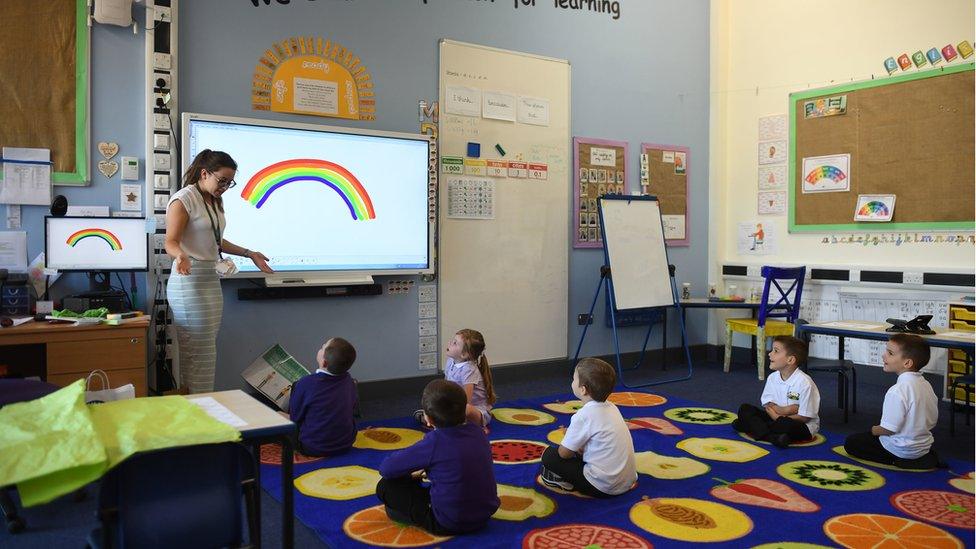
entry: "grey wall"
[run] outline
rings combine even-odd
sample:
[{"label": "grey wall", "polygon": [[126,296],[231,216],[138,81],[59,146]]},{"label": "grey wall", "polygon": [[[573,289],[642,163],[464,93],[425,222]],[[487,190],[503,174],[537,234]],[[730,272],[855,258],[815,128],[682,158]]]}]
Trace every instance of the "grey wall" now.
[{"label": "grey wall", "polygon": [[[707,237],[708,79],[708,2],[704,0],[621,0],[619,21],[606,14],[556,9],[549,0],[538,0],[536,7],[513,8],[514,0],[481,1],[469,0],[417,0],[292,0],[288,3],[240,0],[183,0],[179,10],[179,106],[186,111],[400,131],[418,131],[417,101],[437,99],[437,44],[440,37],[570,60],[572,67],[572,135],[629,141],[631,168],[635,170],[641,141],[686,145],[691,148],[691,248],[671,248],[671,261],[678,266],[678,281],[690,281],[699,292],[706,286]],[[406,295],[255,302],[236,300],[236,289],[249,285],[245,281],[224,282],[224,320],[218,342],[217,389],[240,387],[239,373],[262,351],[277,341],[310,366],[323,339],[339,334],[351,340],[360,352],[354,373],[361,381],[418,376],[417,289]],[[362,59],[376,83],[377,119],[372,123],[251,111],[250,103],[251,75],[260,56],[273,42],[297,35],[321,36],[340,43]],[[92,141],[119,141],[123,154],[144,155],[143,32],[134,37],[130,30],[96,25],[92,39]],[[576,314],[589,308],[603,255],[600,250],[570,250],[569,355],[574,352],[581,328],[575,325]],[[92,188],[63,190],[72,202],[118,205],[118,176],[108,181],[96,174]],[[583,354],[612,353],[610,331],[605,327],[602,297]],[[25,208],[24,217],[32,254],[43,248],[41,209]],[[623,351],[638,349],[644,333],[640,328],[622,330]],[[704,323],[690,327],[692,343],[704,342]],[[651,346],[659,346],[659,332],[655,330]],[[487,341],[489,354],[492,346],[505,343]],[[573,236],[567,226],[567,247]]]}]

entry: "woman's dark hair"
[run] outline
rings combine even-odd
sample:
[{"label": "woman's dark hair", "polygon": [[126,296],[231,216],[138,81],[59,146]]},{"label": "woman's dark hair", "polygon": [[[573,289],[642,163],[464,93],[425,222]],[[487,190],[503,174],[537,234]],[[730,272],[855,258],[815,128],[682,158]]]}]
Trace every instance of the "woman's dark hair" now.
[{"label": "woman's dark hair", "polygon": [[[183,187],[199,184],[201,170],[205,170],[212,173],[222,168],[230,168],[237,171],[237,164],[230,155],[222,151],[214,151],[209,149],[205,149],[197,154],[183,176]],[[214,196],[214,202],[220,211],[223,212],[222,199]]]}]

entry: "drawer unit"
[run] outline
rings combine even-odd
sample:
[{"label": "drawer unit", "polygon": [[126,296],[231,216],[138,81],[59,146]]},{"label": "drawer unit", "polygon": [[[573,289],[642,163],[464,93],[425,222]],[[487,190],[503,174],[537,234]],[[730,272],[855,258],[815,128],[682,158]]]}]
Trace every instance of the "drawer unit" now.
[{"label": "drawer unit", "polygon": [[[971,303],[949,302],[948,307],[950,329],[960,331],[976,331],[976,305]],[[950,350],[945,380],[944,395],[945,399],[950,399],[950,383],[960,375],[973,374],[973,357],[967,357],[965,352],[958,350]],[[958,402],[966,402],[966,390],[962,387],[958,387],[955,395]],[[970,390],[969,401],[974,403],[974,393]]]}]

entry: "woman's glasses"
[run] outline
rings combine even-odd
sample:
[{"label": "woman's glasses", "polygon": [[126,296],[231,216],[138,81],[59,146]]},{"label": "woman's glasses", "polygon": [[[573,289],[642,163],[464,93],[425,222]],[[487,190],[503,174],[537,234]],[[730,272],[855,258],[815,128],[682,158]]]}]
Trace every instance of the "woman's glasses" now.
[{"label": "woman's glasses", "polygon": [[215,172],[210,172],[215,178],[217,182],[218,188],[223,189],[227,189],[232,188],[236,185],[236,181],[232,179],[228,179],[220,176]]}]

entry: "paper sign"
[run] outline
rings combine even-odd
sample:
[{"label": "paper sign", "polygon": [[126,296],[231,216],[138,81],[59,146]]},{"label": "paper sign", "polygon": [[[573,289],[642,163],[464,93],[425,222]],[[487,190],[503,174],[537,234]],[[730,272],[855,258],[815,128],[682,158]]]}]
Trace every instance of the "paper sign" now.
[{"label": "paper sign", "polygon": [[482,94],[481,89],[453,86],[446,87],[446,98],[445,110],[447,113],[467,116],[481,116],[482,100]]},{"label": "paper sign", "polygon": [[26,271],[28,266],[27,257],[27,233],[23,231],[0,231],[0,268],[4,268],[13,271]]},{"label": "paper sign", "polygon": [[685,239],[685,235],[686,215],[663,215],[661,216],[664,229],[664,236],[666,240],[681,240]]},{"label": "paper sign", "polygon": [[490,91],[485,90],[483,93],[482,114],[484,118],[494,119],[514,122],[516,119],[516,95]]},{"label": "paper sign", "polygon": [[509,164],[507,161],[491,160],[486,160],[487,165],[486,172],[489,177],[501,177],[503,178],[508,176],[508,168]]},{"label": "paper sign", "polygon": [[766,166],[759,166],[758,175],[758,186],[760,190],[778,189],[783,188],[786,184],[786,165],[768,165]]},{"label": "paper sign", "polygon": [[894,212],[896,197],[895,195],[874,195],[860,194],[858,198],[855,210],[854,221],[890,222]]},{"label": "paper sign", "polygon": [[670,151],[666,150],[662,152],[662,162],[665,163],[674,163],[674,151]]},{"label": "paper sign", "polygon": [[787,130],[788,124],[786,114],[775,115],[759,117],[759,141],[783,140],[787,138]]},{"label": "paper sign", "polygon": [[777,140],[779,141],[761,142],[758,145],[758,163],[761,165],[774,164],[778,164],[786,162],[787,156],[787,140]]},{"label": "paper sign", "polygon": [[786,213],[786,207],[787,195],[786,191],[763,191],[758,193],[758,213],[761,215],[781,215]]},{"label": "paper sign", "polygon": [[528,178],[528,164],[523,162],[509,162],[508,172],[508,176],[512,178]]},{"label": "paper sign", "polygon": [[3,179],[0,183],[0,203],[13,204],[42,205],[48,207],[51,203],[51,172],[50,149],[2,147],[3,165]]},{"label": "paper sign", "polygon": [[850,170],[851,154],[833,155],[803,158],[801,175],[802,179],[802,193],[839,192],[847,192],[851,187],[852,182]]},{"label": "paper sign", "polygon": [[120,187],[120,199],[121,209],[127,211],[140,211],[142,206],[142,202],[141,198],[142,194],[142,186],[137,184],[122,184]]},{"label": "paper sign", "polygon": [[464,174],[474,176],[486,176],[486,166],[487,164],[485,160],[475,159],[464,159]]},{"label": "paper sign", "polygon": [[463,157],[443,156],[441,159],[442,173],[446,174],[455,175],[463,174],[464,170],[463,161]]},{"label": "paper sign", "polygon": [[550,122],[550,114],[549,116],[550,103],[548,99],[519,96],[518,107],[518,122],[528,124],[543,126],[549,126]]},{"label": "paper sign", "polygon": [[528,179],[547,180],[548,178],[548,169],[547,164],[538,164],[528,163]]},{"label": "paper sign", "polygon": [[595,147],[591,147],[590,152],[590,165],[599,166],[607,166],[612,167],[616,166],[616,150],[614,149]]},{"label": "paper sign", "polygon": [[777,250],[777,241],[774,230],[771,224],[763,222],[738,222],[737,239],[737,249],[740,254],[745,255],[768,255],[775,254]]}]

